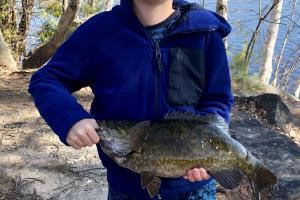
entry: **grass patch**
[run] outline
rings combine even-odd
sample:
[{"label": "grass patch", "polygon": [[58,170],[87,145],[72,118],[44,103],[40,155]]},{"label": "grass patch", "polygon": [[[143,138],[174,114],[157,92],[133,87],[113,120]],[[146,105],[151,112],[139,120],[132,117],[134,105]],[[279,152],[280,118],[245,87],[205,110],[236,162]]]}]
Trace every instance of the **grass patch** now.
[{"label": "grass patch", "polygon": [[269,86],[265,84],[260,81],[257,75],[240,75],[242,76],[233,75],[232,78],[232,88],[234,93],[238,95],[244,95],[246,96],[255,94],[270,90],[269,89]]}]

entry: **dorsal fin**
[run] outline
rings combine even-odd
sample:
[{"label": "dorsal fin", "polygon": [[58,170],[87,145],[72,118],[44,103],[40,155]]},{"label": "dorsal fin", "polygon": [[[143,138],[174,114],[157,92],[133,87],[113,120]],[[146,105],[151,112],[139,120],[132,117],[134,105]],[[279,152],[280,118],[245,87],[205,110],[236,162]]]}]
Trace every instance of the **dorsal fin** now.
[{"label": "dorsal fin", "polygon": [[187,120],[198,121],[199,123],[210,124],[214,125],[220,128],[229,132],[229,128],[224,118],[216,114],[213,114],[201,115],[191,112],[184,111],[180,111],[170,112],[166,113],[163,119],[166,120]]}]

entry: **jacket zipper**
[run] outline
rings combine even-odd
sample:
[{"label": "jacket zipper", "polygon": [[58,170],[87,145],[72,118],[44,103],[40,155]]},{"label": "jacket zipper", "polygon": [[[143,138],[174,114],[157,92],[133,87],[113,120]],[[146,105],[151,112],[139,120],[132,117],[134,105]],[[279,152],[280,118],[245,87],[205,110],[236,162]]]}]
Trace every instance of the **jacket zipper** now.
[{"label": "jacket zipper", "polygon": [[152,43],[154,45],[156,61],[157,63],[157,68],[155,71],[156,80],[155,81],[155,86],[154,108],[154,116],[156,119],[159,118],[159,101],[161,93],[160,91],[161,83],[161,74],[163,69],[162,60],[162,54],[161,54],[159,41],[155,41],[146,29],[141,25],[141,27],[148,38]]},{"label": "jacket zipper", "polygon": [[[159,99],[161,94],[160,90],[161,80],[161,74],[163,69],[162,62],[162,57],[160,49],[160,45],[158,41],[154,41],[154,39],[150,36],[148,32],[136,16],[134,16],[135,20],[139,23],[140,28],[142,29],[148,38],[155,46],[155,50],[157,65],[156,75],[155,88],[156,91],[155,92],[154,113],[156,118],[160,117],[159,116]],[[209,27],[209,28],[193,31],[180,32],[172,34],[168,36],[164,40],[171,36],[190,33],[194,32],[207,31],[213,31],[217,29],[214,27]]]},{"label": "jacket zipper", "polygon": [[[161,94],[161,76],[163,68],[162,61],[162,55],[160,49],[160,43],[159,41],[155,41],[150,37],[153,43],[154,41],[155,47],[155,53],[157,65],[156,74],[155,86],[155,90],[154,109],[154,113],[156,118],[159,118],[159,102]],[[197,31],[190,31],[178,33],[169,36],[179,35],[182,34],[186,34],[194,32],[199,32],[199,30]],[[206,31],[212,31],[216,30],[213,28],[209,28],[211,29],[206,29]],[[167,37],[163,39],[166,40],[167,38]]]},{"label": "jacket zipper", "polygon": [[160,91],[161,85],[161,75],[163,66],[162,65],[162,57],[159,44],[159,41],[155,41],[155,50],[157,65],[156,74],[156,78],[155,99],[155,103],[154,108],[155,116],[158,117],[159,117],[159,101],[161,93]]}]

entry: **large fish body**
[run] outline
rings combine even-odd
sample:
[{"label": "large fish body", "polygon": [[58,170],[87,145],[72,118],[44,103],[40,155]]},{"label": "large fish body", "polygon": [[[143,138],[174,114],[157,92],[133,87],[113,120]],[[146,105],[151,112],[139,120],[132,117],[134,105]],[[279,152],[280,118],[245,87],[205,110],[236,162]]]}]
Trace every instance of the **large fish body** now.
[{"label": "large fish body", "polygon": [[232,189],[239,185],[243,173],[247,176],[253,184],[254,193],[257,199],[259,198],[259,190],[277,183],[277,177],[270,171],[243,146],[229,135],[229,130],[223,119],[215,115],[199,116],[191,114],[178,112],[166,115],[165,120],[154,122],[145,121],[140,123],[127,121],[100,121],[99,123],[101,128],[97,131],[101,138],[100,143],[103,151],[121,166],[141,174],[141,182],[143,187],[147,188],[150,196],[152,197],[158,193],[160,185],[160,177],[174,178],[184,176],[189,169],[201,167],[205,168],[209,173],[213,177],[225,188]]}]

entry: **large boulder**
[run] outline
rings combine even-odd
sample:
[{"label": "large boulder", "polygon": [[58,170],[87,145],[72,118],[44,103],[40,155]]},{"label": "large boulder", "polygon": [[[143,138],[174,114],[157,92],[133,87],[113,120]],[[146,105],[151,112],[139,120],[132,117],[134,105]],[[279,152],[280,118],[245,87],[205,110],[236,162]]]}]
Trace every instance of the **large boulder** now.
[{"label": "large boulder", "polygon": [[267,121],[269,124],[277,126],[281,128],[286,128],[292,121],[291,113],[289,109],[285,104],[279,95],[275,94],[270,94],[266,93],[268,94],[257,95],[259,96],[241,97],[235,97],[236,104],[243,107],[247,110],[251,112],[253,114],[255,114]]},{"label": "large boulder", "polygon": [[[261,192],[262,200],[300,200],[300,146],[288,136],[288,134],[273,128],[272,125],[261,123],[261,120],[256,117],[251,113],[238,109],[234,106],[230,128],[232,137],[239,141],[242,144],[254,155],[258,158],[270,169],[275,173],[279,180],[278,185]],[[236,190],[232,191],[227,191],[223,194],[221,196],[220,200],[253,200],[250,184],[244,181],[244,184]],[[270,111],[274,115],[273,109],[280,110],[276,115],[281,116],[280,112],[288,112],[283,105],[283,107],[271,97],[270,99],[263,96],[255,99],[263,106],[267,107],[271,105],[275,106]],[[279,117],[272,116],[272,120]],[[286,118],[285,113],[282,120]]]}]

